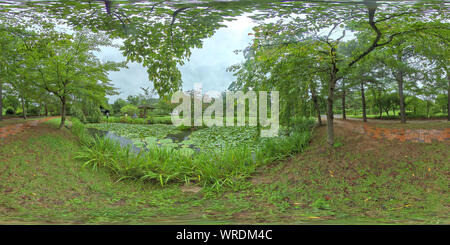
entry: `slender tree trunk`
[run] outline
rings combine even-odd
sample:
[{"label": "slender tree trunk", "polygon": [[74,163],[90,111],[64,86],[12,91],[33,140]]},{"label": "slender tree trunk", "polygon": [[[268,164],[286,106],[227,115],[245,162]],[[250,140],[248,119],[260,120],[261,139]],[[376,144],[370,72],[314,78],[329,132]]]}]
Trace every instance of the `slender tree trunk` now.
[{"label": "slender tree trunk", "polygon": [[346,95],[345,84],[343,83],[342,104],[342,112],[343,120],[346,120],[346,103],[345,98],[346,100]]},{"label": "slender tree trunk", "polygon": [[331,78],[330,79],[328,92],[327,105],[327,143],[331,146],[335,145],[334,144],[334,128],[333,121],[334,117],[333,112],[334,94],[336,82],[335,74],[338,72],[336,70],[336,73],[332,74]]},{"label": "slender tree trunk", "polygon": [[365,93],[364,89],[364,85],[361,81],[361,91],[362,103],[362,107],[363,121],[366,122],[367,122],[366,106]]},{"label": "slender tree trunk", "polygon": [[403,72],[400,71],[396,76],[397,80],[400,104],[400,115],[401,123],[406,123],[406,114],[404,100],[403,87],[404,83],[403,76]]},{"label": "slender tree trunk", "polygon": [[2,96],[2,84],[0,81],[0,121],[4,120],[3,119],[3,111]]},{"label": "slender tree trunk", "polygon": [[26,121],[27,119],[27,115],[26,111],[27,112],[25,104],[25,101],[22,95],[21,98],[21,102],[23,113],[23,117]]},{"label": "slender tree trunk", "polygon": [[316,93],[315,88],[311,88],[311,90],[312,98],[315,110],[316,110],[318,121],[319,126],[322,126],[322,122],[321,117],[320,108],[318,104],[318,98]]},{"label": "slender tree trunk", "polygon": [[45,112],[45,116],[48,116],[48,106],[46,102],[44,105]]},{"label": "slender tree trunk", "polygon": [[64,127],[66,118],[66,98],[64,97],[60,97],[61,103],[61,122],[59,126],[59,129],[62,129]]},{"label": "slender tree trunk", "polygon": [[447,94],[448,99],[447,110],[448,117],[448,121],[450,121],[450,74],[447,70],[448,89]]}]

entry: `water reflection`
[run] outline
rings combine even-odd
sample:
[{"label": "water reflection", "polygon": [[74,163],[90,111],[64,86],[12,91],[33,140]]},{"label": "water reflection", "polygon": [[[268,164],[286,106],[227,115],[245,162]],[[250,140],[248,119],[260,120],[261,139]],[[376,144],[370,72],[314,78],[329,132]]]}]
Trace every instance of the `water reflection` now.
[{"label": "water reflection", "polygon": [[124,137],[119,136],[109,131],[105,131],[92,128],[87,128],[88,133],[93,136],[96,137],[102,137],[113,140],[113,141],[118,142],[121,146],[122,147],[131,147],[131,148],[134,152],[138,153],[143,149],[138,147],[137,147],[133,144],[132,140]]},{"label": "water reflection", "polygon": [[[103,137],[119,143],[123,147],[130,147],[134,152],[139,153],[141,150],[148,151],[149,143],[144,143],[142,147],[136,146],[132,139],[120,136],[110,131],[106,131],[93,128],[87,128],[88,133],[92,136],[97,137]],[[189,140],[189,135],[193,132],[190,130],[185,130],[180,133],[176,134],[170,134],[163,138],[157,139],[156,147],[165,147],[165,144],[160,142],[163,140],[167,140],[168,139],[174,141],[172,142],[178,145],[175,147],[171,147],[171,149],[180,150],[178,149],[188,148],[194,150],[195,153],[199,153],[201,149],[193,144],[183,144],[183,141]]]}]

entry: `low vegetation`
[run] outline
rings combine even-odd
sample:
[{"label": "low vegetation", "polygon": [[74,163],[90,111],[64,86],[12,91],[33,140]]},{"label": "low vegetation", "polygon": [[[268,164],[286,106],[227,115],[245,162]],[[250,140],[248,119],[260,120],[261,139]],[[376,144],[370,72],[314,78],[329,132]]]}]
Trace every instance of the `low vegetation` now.
[{"label": "low vegetation", "polygon": [[[381,141],[370,141],[341,127],[336,127],[338,146],[330,149],[325,141],[325,127],[315,128],[311,143],[300,155],[293,154],[282,161],[273,160],[257,168],[246,181],[235,181],[231,187],[222,187],[220,191],[210,185],[200,189],[193,185],[170,180],[163,188],[158,180],[140,180],[122,179],[106,167],[83,167],[83,162],[75,159],[76,153],[84,151],[79,139],[66,129],[57,130],[60,120],[55,119],[31,129],[22,134],[3,139],[0,154],[3,161],[0,171],[1,188],[0,211],[2,223],[59,223],[172,224],[258,224],[378,224],[382,223],[421,224],[449,224],[448,211],[447,175],[449,170],[448,141],[430,144]],[[74,122],[73,133],[79,129]],[[94,140],[90,135],[86,140]]]},{"label": "low vegetation", "polygon": [[[175,134],[176,130],[174,126],[160,125],[153,125],[149,126],[124,124],[95,124],[89,126],[114,132],[132,138],[135,142],[141,139],[147,142],[146,148],[138,153],[132,150],[131,146],[123,147],[117,142],[107,138],[97,137],[93,138],[86,132],[84,124],[74,119],[72,130],[79,138],[84,149],[77,155],[77,159],[84,161],[84,165],[96,169],[102,167],[109,169],[119,180],[128,179],[157,182],[163,186],[170,182],[193,183],[198,183],[204,186],[211,186],[219,190],[222,186],[231,186],[235,183],[246,179],[261,165],[276,160],[285,158],[304,149],[310,140],[312,127],[315,123],[311,120],[303,120],[304,125],[301,131],[295,130],[289,135],[276,138],[260,139],[256,137],[255,129],[234,127],[228,128],[213,128],[201,129],[187,144],[195,144],[202,150],[196,154],[192,149],[186,148],[177,149],[169,144],[160,146],[155,143],[170,132]],[[213,134],[214,130],[221,130],[221,134]],[[254,143],[255,147],[248,147],[248,143]],[[199,141],[207,137],[209,142]],[[240,131],[242,135],[236,134],[236,130]]]}]

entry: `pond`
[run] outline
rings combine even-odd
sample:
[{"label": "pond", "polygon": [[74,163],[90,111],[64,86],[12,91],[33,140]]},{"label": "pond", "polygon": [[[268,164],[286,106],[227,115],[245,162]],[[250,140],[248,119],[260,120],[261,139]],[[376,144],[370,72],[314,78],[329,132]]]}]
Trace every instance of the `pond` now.
[{"label": "pond", "polygon": [[218,150],[230,147],[234,148],[245,145],[252,149],[257,147],[262,140],[258,138],[256,127],[242,126],[244,127],[215,127],[195,129],[181,130],[172,125],[152,124],[154,125],[140,125],[116,123],[99,123],[97,124],[88,124],[87,127],[90,134],[111,139],[117,141],[125,147],[129,145],[138,153],[142,149],[147,150],[155,146],[163,148],[181,150],[189,154],[205,150]]},{"label": "pond", "polygon": [[[200,148],[195,146],[194,144],[189,143],[189,135],[194,131],[188,130],[180,131],[176,133],[167,134],[166,136],[159,138],[153,136],[149,136],[144,138],[131,138],[125,137],[120,135],[121,132],[104,130],[96,128],[89,128],[88,126],[87,130],[89,134],[93,136],[104,137],[110,139],[119,143],[123,147],[130,147],[133,151],[138,153],[142,150],[146,150],[146,151],[150,148],[155,146],[163,148],[174,149],[182,150],[189,153],[199,152]],[[132,128],[132,125],[129,126]]]}]

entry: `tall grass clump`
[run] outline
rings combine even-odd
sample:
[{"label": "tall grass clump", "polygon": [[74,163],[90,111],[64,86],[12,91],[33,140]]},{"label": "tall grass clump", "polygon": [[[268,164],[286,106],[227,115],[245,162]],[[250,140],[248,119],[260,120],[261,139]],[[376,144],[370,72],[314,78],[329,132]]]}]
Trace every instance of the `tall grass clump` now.
[{"label": "tall grass clump", "polygon": [[207,150],[196,153],[154,145],[146,150],[141,150],[137,153],[131,146],[123,147],[117,142],[107,138],[93,137],[87,134],[83,124],[77,120],[73,122],[72,130],[79,138],[82,145],[82,151],[77,154],[76,158],[82,160],[85,167],[89,167],[93,169],[106,168],[121,180],[128,179],[158,183],[163,186],[169,183],[195,183],[218,189],[229,186],[233,186],[236,182],[244,180],[251,176],[259,165],[278,160],[284,159],[295,153],[301,152],[308,144],[311,137],[312,124],[308,119],[297,123],[297,127],[293,127],[289,134],[281,137],[261,139],[256,148],[244,145],[231,147],[227,146],[219,150]]},{"label": "tall grass clump", "polygon": [[130,179],[155,182],[159,183],[163,186],[169,182],[188,183],[198,183],[215,187],[220,187],[226,185],[230,185],[235,181],[249,177],[256,169],[256,157],[252,156],[250,150],[244,147],[238,148],[227,149],[223,151],[209,151],[201,152],[195,155],[190,154],[174,149],[155,146],[146,151],[134,152],[131,147],[122,147],[119,143],[107,138],[96,137],[90,144],[83,145],[82,151],[77,154],[76,158],[84,161],[83,166],[94,169],[105,168],[109,170],[120,179]]}]

